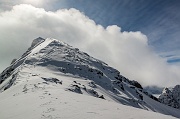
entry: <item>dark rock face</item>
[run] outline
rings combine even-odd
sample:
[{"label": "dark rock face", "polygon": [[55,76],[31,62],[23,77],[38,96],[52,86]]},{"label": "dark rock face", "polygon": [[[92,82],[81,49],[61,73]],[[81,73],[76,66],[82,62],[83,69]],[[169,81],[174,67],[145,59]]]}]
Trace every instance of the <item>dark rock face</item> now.
[{"label": "dark rock face", "polygon": [[39,37],[35,39],[34,39],[31,45],[31,47],[33,47],[42,42],[46,40],[40,37]]},{"label": "dark rock face", "polygon": [[130,84],[136,87],[136,88],[143,89],[141,85],[141,84],[136,81],[132,80],[134,81],[130,81]]},{"label": "dark rock face", "polygon": [[15,61],[16,62],[17,59],[13,59],[11,62],[12,65]]}]

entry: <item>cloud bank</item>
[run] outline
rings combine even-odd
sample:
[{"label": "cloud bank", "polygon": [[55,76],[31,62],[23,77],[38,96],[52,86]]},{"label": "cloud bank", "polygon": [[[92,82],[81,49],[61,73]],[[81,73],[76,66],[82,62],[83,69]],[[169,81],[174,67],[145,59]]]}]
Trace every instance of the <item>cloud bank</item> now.
[{"label": "cloud bank", "polygon": [[13,7],[12,10],[8,11],[0,12],[0,55],[1,59],[0,63],[1,69],[6,64],[6,65],[14,58],[16,58],[22,54],[30,45],[33,39],[40,36],[45,38],[48,37],[52,37],[64,41],[73,46],[77,47],[81,50],[86,52],[93,56],[106,62],[110,65],[116,68],[125,76],[132,80],[136,80],[140,82],[144,86],[150,85],[165,86],[170,86],[180,84],[180,73],[179,75],[180,68],[176,66],[168,65],[165,60],[158,56],[148,45],[148,40],[146,36],[140,32],[122,32],[120,27],[115,25],[109,26],[105,28],[100,25],[98,25],[92,20],[79,11],[73,8],[68,10],[66,9],[59,10],[55,12],[46,11],[40,8],[36,8],[30,5],[21,4]]}]

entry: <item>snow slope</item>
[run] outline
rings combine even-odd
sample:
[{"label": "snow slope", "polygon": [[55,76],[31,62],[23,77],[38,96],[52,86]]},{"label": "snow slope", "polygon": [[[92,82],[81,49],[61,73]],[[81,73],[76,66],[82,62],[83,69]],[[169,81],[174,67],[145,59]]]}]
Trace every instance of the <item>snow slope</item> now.
[{"label": "snow slope", "polygon": [[[144,92],[140,84],[135,81],[131,81],[120,74],[120,72],[113,68],[108,66],[107,64],[90,56],[86,53],[79,51],[79,49],[71,47],[67,44],[52,38],[46,39],[39,38],[34,40],[31,46],[26,53],[25,53],[10,66],[1,73],[0,78],[1,85],[0,86],[0,115],[2,119],[22,119],[27,118],[31,119],[34,118],[38,119],[43,118],[48,119],[71,118],[98,118],[96,119],[105,118],[114,118],[135,119],[144,118],[142,119],[158,118],[169,119],[175,117],[180,118],[179,110],[172,108],[154,100],[154,97]],[[172,116],[166,116],[171,114]]]}]

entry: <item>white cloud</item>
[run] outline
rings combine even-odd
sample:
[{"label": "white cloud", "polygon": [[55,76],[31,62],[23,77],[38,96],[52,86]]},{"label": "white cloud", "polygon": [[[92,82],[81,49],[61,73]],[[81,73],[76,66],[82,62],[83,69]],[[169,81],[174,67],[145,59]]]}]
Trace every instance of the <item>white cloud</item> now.
[{"label": "white cloud", "polygon": [[172,66],[167,64],[166,61],[161,58],[148,46],[148,42],[147,37],[140,32],[122,32],[120,27],[115,25],[104,28],[100,25],[98,25],[92,20],[87,17],[77,10],[75,9],[71,9],[67,10],[65,9],[54,12],[48,12],[43,9],[37,8],[30,5],[25,5],[23,4],[12,7],[14,8],[10,11],[2,12],[0,14],[0,55],[1,59],[0,66],[4,65],[3,62],[8,62],[15,57],[20,56],[27,48],[30,44],[32,40],[37,37],[41,36],[45,38],[50,37],[56,38],[64,41],[71,45],[77,47],[93,56],[102,60],[106,62],[110,65],[115,67],[124,75],[130,79],[136,80],[143,84],[144,86],[148,85],[169,86],[173,85],[180,84],[180,80],[179,67]]},{"label": "white cloud", "polygon": [[13,6],[21,4],[27,4],[32,5],[36,7],[41,7],[51,9],[51,5],[56,3],[56,1],[58,1],[63,7],[66,2],[66,0],[4,0],[0,0],[0,11],[3,11],[12,9]]}]

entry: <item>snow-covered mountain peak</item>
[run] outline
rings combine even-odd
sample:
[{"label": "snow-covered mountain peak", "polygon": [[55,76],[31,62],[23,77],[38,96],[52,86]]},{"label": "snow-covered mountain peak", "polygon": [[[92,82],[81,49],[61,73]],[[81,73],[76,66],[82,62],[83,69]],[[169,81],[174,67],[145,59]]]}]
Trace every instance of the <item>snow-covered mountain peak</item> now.
[{"label": "snow-covered mountain peak", "polygon": [[162,93],[167,94],[172,93],[169,89],[169,87],[168,89],[167,87],[163,89]]},{"label": "snow-covered mountain peak", "polygon": [[179,110],[180,106],[180,85],[176,85],[175,87],[171,89],[167,88],[164,89],[162,93],[159,97],[159,101],[162,103],[167,104],[165,105],[171,106],[175,108],[178,108]]},{"label": "snow-covered mountain peak", "polygon": [[[71,103],[70,107],[75,106],[77,109],[77,102],[79,101],[89,106],[92,106],[93,102],[102,102],[106,103],[108,102],[112,102],[118,105],[122,104],[134,107],[151,111],[154,111],[169,115],[172,115],[176,117],[180,117],[179,110],[172,108],[160,103],[156,98],[144,91],[141,85],[136,81],[132,81],[125,77],[121,75],[119,71],[109,66],[105,63],[88,55],[88,54],[61,41],[51,38],[44,39],[42,38],[38,38],[33,41],[31,46],[20,58],[16,60],[7,68],[0,74],[0,89],[1,93],[0,100],[9,99],[10,96],[13,101],[22,99],[22,102],[27,102],[27,96],[31,101],[36,104],[35,108],[41,108],[37,111],[43,113],[40,118],[50,118],[54,119],[57,115],[53,113],[56,110],[61,110],[62,105],[68,103],[66,102],[61,102],[62,97],[66,97],[69,104]],[[49,116],[47,112],[51,111],[53,115]],[[1,104],[5,105],[10,102],[6,101]],[[44,108],[44,107],[49,108],[45,111],[41,112]],[[94,100],[89,102],[87,99]],[[111,108],[115,113],[118,112]],[[0,112],[5,112],[4,110],[0,110]],[[37,102],[32,99],[37,99]],[[12,108],[11,106],[6,109]],[[67,101],[64,98],[63,101]],[[50,107],[52,104],[54,107]],[[68,110],[72,110],[69,107]],[[120,118],[117,115],[116,118]],[[26,109],[28,110],[28,105]],[[83,101],[87,101],[86,103]],[[80,99],[83,98],[84,100]]]}]

